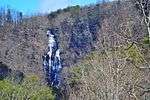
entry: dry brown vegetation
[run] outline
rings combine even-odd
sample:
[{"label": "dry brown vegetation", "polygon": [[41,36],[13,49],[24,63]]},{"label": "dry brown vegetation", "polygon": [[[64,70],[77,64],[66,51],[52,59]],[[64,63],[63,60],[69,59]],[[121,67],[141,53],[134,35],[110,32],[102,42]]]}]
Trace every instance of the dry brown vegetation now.
[{"label": "dry brown vegetation", "polygon": [[63,97],[64,99],[73,100],[150,100],[150,94],[149,90],[150,82],[149,58],[150,54],[149,49],[149,41],[147,45],[144,43],[142,38],[145,36],[148,36],[148,28],[146,24],[142,21],[145,17],[141,16],[135,7],[133,2],[127,1],[124,2],[119,2],[113,5],[106,4],[104,9],[110,9],[111,14],[105,12],[104,19],[102,22],[101,28],[98,33],[97,50],[91,53],[78,63],[73,66],[69,68],[64,68],[63,72],[64,80],[64,85],[62,88],[62,92],[64,92]]},{"label": "dry brown vegetation", "polygon": [[149,68],[150,62],[150,55],[149,30],[150,22],[149,17],[150,13],[149,12],[149,0],[116,0],[116,1],[94,5],[86,6],[81,8],[80,6],[69,7],[63,10],[59,10],[48,15],[42,16],[34,16],[30,18],[23,19],[21,23],[17,24],[10,23],[6,23],[5,26],[0,26],[0,61],[10,66],[10,68],[19,70],[23,72],[27,75],[33,73],[39,76],[42,81],[44,77],[42,67],[42,56],[46,50],[47,46],[46,30],[50,28],[54,31],[59,43],[59,47],[61,51],[61,56],[62,64],[64,68],[62,72],[62,87],[60,90],[60,96],[65,100],[150,100],[150,72]]}]

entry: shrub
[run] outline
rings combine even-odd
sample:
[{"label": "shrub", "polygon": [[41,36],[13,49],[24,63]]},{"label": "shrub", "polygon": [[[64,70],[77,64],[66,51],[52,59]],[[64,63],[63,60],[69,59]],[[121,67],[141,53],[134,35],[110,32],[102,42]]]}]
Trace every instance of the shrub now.
[{"label": "shrub", "polygon": [[143,40],[144,44],[150,44],[149,36],[145,36]]},{"label": "shrub", "polygon": [[9,99],[18,100],[28,99],[33,100],[54,100],[55,96],[52,92],[52,89],[44,85],[41,85],[39,82],[39,78],[37,76],[33,75],[31,76],[27,76],[22,84],[16,84],[8,80],[1,80],[0,83],[0,100],[11,100]]}]

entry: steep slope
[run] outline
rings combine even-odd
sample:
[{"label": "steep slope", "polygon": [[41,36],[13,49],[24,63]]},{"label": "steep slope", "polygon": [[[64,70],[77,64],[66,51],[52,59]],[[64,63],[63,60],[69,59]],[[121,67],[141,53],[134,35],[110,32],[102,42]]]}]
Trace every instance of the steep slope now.
[{"label": "steep slope", "polygon": [[[105,6],[101,6],[100,12],[105,11],[97,17],[102,19],[97,22],[101,22],[100,26],[96,32],[96,36],[97,40],[92,42],[95,47],[93,53],[88,53],[86,52],[87,48],[82,46],[82,48],[78,47],[77,52],[80,52],[81,55],[78,55],[78,57],[82,57],[85,59],[80,62],[69,68],[64,68],[62,75],[64,79],[64,86],[62,86],[62,98],[72,100],[137,100],[149,100],[150,96],[149,89],[150,80],[149,79],[150,72],[149,67],[150,62],[149,61],[150,57],[149,46],[149,38],[147,43],[143,42],[145,41],[144,37],[148,37],[148,33],[145,24],[141,22],[142,18],[136,9],[134,5],[129,1],[125,1],[127,2],[105,4]],[[80,44],[80,40],[76,37],[79,36],[83,39],[87,39],[79,35],[83,32],[76,32],[73,38],[77,39]],[[90,54],[84,58],[82,54],[86,54],[85,53]],[[86,34],[91,37],[91,32],[85,33]],[[76,41],[69,41],[72,42],[76,44]],[[90,46],[88,46],[88,50],[90,50]],[[70,48],[73,49],[76,45]],[[74,50],[72,54],[76,53]],[[83,18],[80,16],[81,20]],[[82,51],[85,48],[84,52]],[[100,24],[96,24],[97,26]],[[86,42],[89,44],[91,43]],[[83,33],[84,34],[85,30]]]},{"label": "steep slope", "polygon": [[0,27],[0,61],[8,65],[11,69],[15,70],[19,70],[25,73],[26,74],[35,74],[42,78],[43,77],[42,62],[42,56],[44,53],[46,47],[47,47],[48,41],[45,33],[48,26],[48,21],[46,17],[41,17],[36,16],[31,18],[25,19],[24,20],[21,24],[17,25],[12,24],[8,24],[5,26]]},{"label": "steep slope", "polygon": [[93,5],[81,8],[77,6],[69,8],[63,10],[59,10],[56,12],[49,15],[50,24],[51,24],[50,28],[56,33],[61,51],[61,55],[62,61],[63,66],[70,66],[75,63],[80,59],[90,52],[94,50],[103,49],[112,49],[112,44],[113,46],[114,41],[117,41],[115,45],[125,45],[129,43],[133,44],[133,42],[139,46],[144,36],[147,36],[147,32],[146,27],[144,23],[140,23],[142,18],[132,2],[128,1],[127,1],[119,3],[120,2],[113,2],[102,4]]},{"label": "steep slope", "polygon": [[143,57],[136,46],[135,44],[134,46],[127,50],[126,49],[125,51],[126,47],[119,47],[116,49],[109,51],[110,50],[99,51],[95,51],[91,53],[78,63],[75,65],[69,68],[64,68],[62,76],[64,76],[65,82],[64,80],[64,85],[62,88],[62,92],[64,96],[64,99],[68,98],[68,100],[136,100],[134,99],[141,100],[148,100],[149,97],[150,99],[149,86],[149,78],[150,72],[148,68],[146,68]]},{"label": "steep slope", "polygon": [[[66,78],[62,83],[62,90],[65,94],[63,95],[65,99],[95,99],[99,98],[103,100],[109,100],[110,98],[114,98],[114,100],[123,99],[136,98],[143,99],[143,95],[139,97],[138,93],[141,86],[144,86],[144,92],[142,89],[140,92],[144,93],[145,97],[145,88],[148,92],[147,87],[149,87],[149,70],[148,68],[150,63],[149,48],[149,39],[147,39],[147,32],[145,24],[142,21],[143,18],[137,10],[132,2],[128,1],[116,2],[115,1],[102,4],[93,5],[82,7],[77,6],[71,7],[61,10],[59,10],[48,15],[40,16],[34,16],[30,18],[23,19],[22,23],[16,25],[9,23],[4,26],[0,26],[0,61],[8,65],[11,69],[15,69],[19,70],[23,72],[27,75],[33,74],[37,75],[43,82],[45,80],[45,76],[43,70],[43,61],[42,56],[49,50],[46,50],[48,43],[48,39],[45,32],[49,29],[54,33],[58,41],[58,46],[60,50],[61,63],[63,67],[74,67],[72,68],[64,68],[64,72],[62,74],[62,80]],[[142,85],[135,85],[135,83],[142,84]],[[78,94],[74,91],[78,90]],[[85,57],[88,55],[89,55],[86,59]],[[74,64],[78,64],[75,67]],[[135,86],[140,86],[138,87],[133,87]],[[85,60],[81,61],[85,58]],[[91,54],[89,53],[94,52]]]}]

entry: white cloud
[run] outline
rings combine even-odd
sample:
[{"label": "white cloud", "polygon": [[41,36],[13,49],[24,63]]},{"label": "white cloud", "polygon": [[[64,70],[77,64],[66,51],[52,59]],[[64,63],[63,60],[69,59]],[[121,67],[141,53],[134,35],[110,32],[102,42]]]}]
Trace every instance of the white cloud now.
[{"label": "white cloud", "polygon": [[[93,3],[97,3],[95,2],[99,0],[40,0],[39,1],[40,5],[39,3],[39,12],[43,13],[48,12],[55,11],[60,8],[64,8],[68,6],[78,4],[79,5],[83,5]],[[113,0],[108,0],[111,1],[115,1]],[[103,0],[100,0],[101,1]]]},{"label": "white cloud", "polygon": [[45,12],[49,12],[57,10],[57,9],[67,7],[69,4],[69,0],[40,0],[39,11],[40,12],[44,13]]}]

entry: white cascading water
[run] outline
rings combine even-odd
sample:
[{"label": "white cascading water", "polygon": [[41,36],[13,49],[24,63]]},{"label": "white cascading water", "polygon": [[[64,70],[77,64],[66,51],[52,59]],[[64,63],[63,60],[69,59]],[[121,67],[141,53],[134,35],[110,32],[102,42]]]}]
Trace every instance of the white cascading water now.
[{"label": "white cascading water", "polygon": [[48,30],[47,32],[48,40],[49,38],[48,45],[48,50],[47,55],[46,53],[43,57],[43,62],[44,70],[46,77],[46,81],[47,79],[48,84],[54,87],[57,87],[58,88],[60,84],[60,75],[59,75],[62,68],[61,63],[60,55],[60,51],[58,47],[58,45],[56,41],[55,37],[52,32],[53,31]]}]

